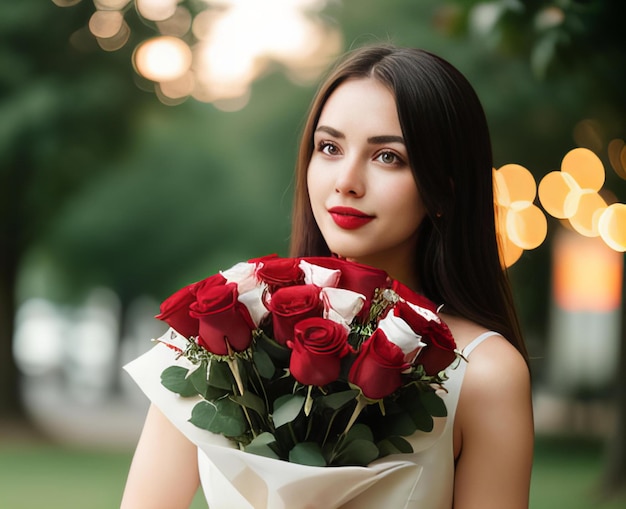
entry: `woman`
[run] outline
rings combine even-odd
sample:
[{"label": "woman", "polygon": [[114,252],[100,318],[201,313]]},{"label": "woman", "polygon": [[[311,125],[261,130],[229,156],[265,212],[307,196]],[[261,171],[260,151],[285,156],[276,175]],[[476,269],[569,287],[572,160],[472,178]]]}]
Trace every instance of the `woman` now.
[{"label": "woman", "polygon": [[[487,126],[480,103],[466,79],[447,62],[425,51],[378,45],[354,51],[335,68],[317,93],[304,129],[298,161],[291,251],[292,256],[320,256],[333,254],[382,269],[391,276],[443,306],[441,315],[469,361],[451,375],[447,400],[448,422],[441,438],[418,457],[426,465],[408,500],[395,500],[389,492],[390,507],[480,509],[528,507],[533,441],[533,429],[530,384],[526,352],[517,322],[508,283],[498,257],[493,203],[491,150]],[[198,486],[197,450],[155,406],[150,409],[130,472],[122,508],[187,508]]]}]

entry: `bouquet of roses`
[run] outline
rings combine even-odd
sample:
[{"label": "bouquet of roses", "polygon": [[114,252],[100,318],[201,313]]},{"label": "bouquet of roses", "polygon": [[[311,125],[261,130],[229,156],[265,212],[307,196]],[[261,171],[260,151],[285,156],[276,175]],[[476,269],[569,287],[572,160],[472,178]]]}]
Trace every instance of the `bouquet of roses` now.
[{"label": "bouquet of roses", "polygon": [[444,417],[447,409],[439,396],[445,381],[444,371],[458,356],[452,334],[438,316],[433,303],[377,269],[333,257],[283,258],[272,255],[242,263],[181,289],[163,302],[158,317],[173,329],[167,344],[188,360],[190,367],[170,366],[161,374],[161,384],[182,397],[201,396],[189,419],[195,426],[226,436],[247,452],[312,466],[364,465],[389,454],[413,452],[406,438],[417,430],[431,431],[434,417]]}]

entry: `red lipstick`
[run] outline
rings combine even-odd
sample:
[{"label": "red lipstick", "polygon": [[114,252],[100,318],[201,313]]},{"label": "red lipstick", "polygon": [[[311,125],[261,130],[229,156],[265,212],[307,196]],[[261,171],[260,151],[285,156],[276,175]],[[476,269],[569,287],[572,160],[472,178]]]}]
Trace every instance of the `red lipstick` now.
[{"label": "red lipstick", "polygon": [[349,207],[332,207],[328,211],[336,224],[341,228],[349,230],[357,229],[373,220],[374,216],[369,215],[357,209]]}]

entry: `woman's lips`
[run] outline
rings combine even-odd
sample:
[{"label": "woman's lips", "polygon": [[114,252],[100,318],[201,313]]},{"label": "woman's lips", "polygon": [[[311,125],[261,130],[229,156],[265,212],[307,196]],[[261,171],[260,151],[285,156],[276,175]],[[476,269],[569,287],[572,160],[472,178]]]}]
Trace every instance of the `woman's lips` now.
[{"label": "woman's lips", "polygon": [[359,228],[374,219],[374,216],[369,215],[357,209],[346,207],[334,207],[328,210],[328,211],[336,224],[341,228],[350,230]]}]

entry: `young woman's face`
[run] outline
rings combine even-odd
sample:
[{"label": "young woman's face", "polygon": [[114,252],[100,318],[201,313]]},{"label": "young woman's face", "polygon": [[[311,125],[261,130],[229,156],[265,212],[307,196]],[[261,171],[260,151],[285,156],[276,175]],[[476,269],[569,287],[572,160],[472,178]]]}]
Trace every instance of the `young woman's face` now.
[{"label": "young woman's face", "polygon": [[386,87],[374,79],[365,78],[345,81],[331,95],[324,106],[314,134],[314,150],[308,167],[307,180],[311,206],[316,221],[331,252],[350,259],[386,270],[392,275],[410,272],[416,248],[417,230],[426,213],[410,167],[393,95]]}]

